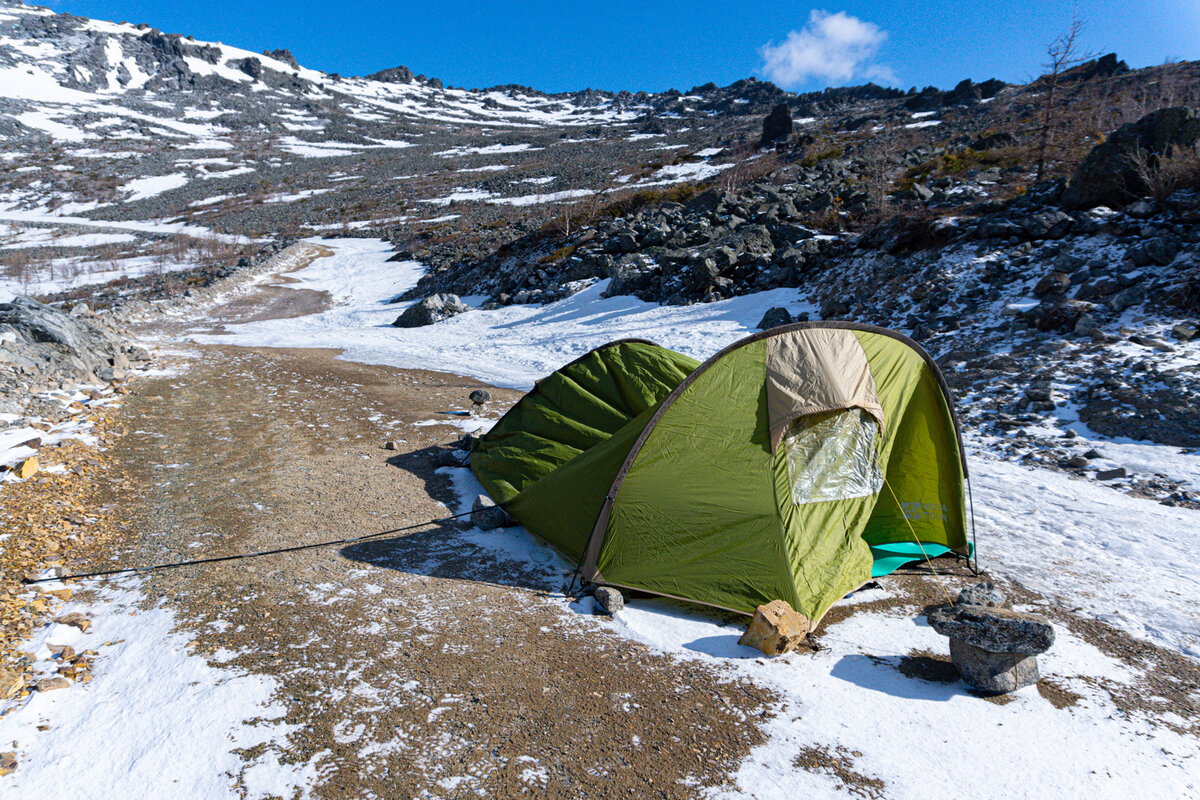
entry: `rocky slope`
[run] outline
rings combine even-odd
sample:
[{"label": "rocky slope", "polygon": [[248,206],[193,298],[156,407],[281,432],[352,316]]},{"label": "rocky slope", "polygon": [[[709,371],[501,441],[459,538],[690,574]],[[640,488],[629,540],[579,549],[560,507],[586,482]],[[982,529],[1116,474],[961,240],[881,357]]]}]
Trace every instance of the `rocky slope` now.
[{"label": "rocky slope", "polygon": [[[592,91],[549,95],[524,86],[458,89],[400,67],[355,79],[304,68],[285,49],[259,54],[134,25],[79,18],[4,0],[0,10],[0,259],[9,291],[101,307],[191,291],[266,259],[295,237],[326,234],[384,236],[430,271],[406,300],[438,295],[483,296],[482,306],[548,302],[605,279],[608,292],[660,303],[711,302],[772,288],[793,287],[810,305],[809,318],[846,318],[894,327],[922,341],[946,365],[957,388],[971,398],[966,417],[1019,456],[1098,474],[1106,464],[1045,433],[1073,414],[1096,430],[1196,448],[1194,344],[1200,207],[1195,190],[1200,65],[1187,62],[1137,70],[1110,54],[1057,76],[1056,102],[1048,107],[1045,77],[1026,85],[964,81],[951,89],[892,89],[869,85],[795,95],[754,79],[656,94]],[[1133,485],[1167,502],[1195,502],[1166,477]],[[431,320],[468,307],[441,296]]]}]

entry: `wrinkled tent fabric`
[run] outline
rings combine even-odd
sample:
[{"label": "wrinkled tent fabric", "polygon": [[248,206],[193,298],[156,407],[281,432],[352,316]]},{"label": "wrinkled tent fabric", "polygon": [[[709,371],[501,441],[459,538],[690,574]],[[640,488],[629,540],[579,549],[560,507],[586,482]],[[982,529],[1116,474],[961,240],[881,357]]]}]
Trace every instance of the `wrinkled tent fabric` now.
[{"label": "wrinkled tent fabric", "polygon": [[809,328],[773,336],[766,340],[766,383],[770,438],[774,452],[787,428],[797,418],[826,411],[862,408],[883,424],[883,413],[878,400],[875,384],[863,349],[851,331],[843,329]]},{"label": "wrinkled tent fabric", "polygon": [[[941,552],[968,553],[964,494],[965,464],[948,388],[930,357],[910,339],[883,329],[849,323],[797,323],[742,339],[702,364],[649,342],[629,339],[598,348],[542,380],[477,443],[470,465],[488,493],[522,524],[580,566],[583,577],[591,582],[651,592],[745,613],[773,599],[783,599],[815,622],[838,599],[870,579],[874,565],[873,547],[895,560],[885,545],[921,541]],[[817,441],[805,431],[824,430],[826,441]],[[774,440],[778,419],[788,420]]]}]

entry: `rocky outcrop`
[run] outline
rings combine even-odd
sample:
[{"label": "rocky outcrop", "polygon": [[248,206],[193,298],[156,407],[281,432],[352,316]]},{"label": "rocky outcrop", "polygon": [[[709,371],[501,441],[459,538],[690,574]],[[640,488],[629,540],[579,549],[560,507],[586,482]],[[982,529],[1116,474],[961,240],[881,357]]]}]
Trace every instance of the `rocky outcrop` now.
[{"label": "rocky outcrop", "polygon": [[793,132],[793,121],[790,106],[784,101],[775,106],[769,115],[764,118],[762,133],[758,143],[759,147],[773,146],[776,142],[787,138]]},{"label": "rocky outcrop", "polygon": [[0,304],[0,363],[7,365],[11,372],[36,379],[37,383],[60,382],[109,381],[123,377],[131,361],[145,362],[149,357],[147,353],[124,342],[111,331],[80,317],[74,317],[30,298],[18,297],[11,302]]},{"label": "rocky outcrop", "polygon": [[1116,207],[1144,194],[1149,189],[1136,166],[1138,155],[1148,159],[1150,164],[1168,154],[1173,147],[1194,147],[1200,139],[1200,111],[1185,107],[1172,107],[1151,112],[1135,122],[1121,126],[1099,145],[1095,146],[1076,170],[1062,196],[1064,207],[1079,209],[1104,205]]}]

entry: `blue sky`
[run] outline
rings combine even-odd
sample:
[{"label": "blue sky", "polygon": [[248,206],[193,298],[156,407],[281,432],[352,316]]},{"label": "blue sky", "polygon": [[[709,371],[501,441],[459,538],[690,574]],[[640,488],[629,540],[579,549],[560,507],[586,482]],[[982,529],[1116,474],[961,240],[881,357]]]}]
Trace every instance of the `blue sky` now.
[{"label": "blue sky", "polygon": [[341,0],[335,3],[264,0],[57,0],[47,4],[55,10],[104,19],[145,22],[161,29],[257,50],[288,47],[306,67],[357,76],[400,64],[453,85],[476,87],[515,82],[548,91],[582,89],[683,90],[710,80],[722,85],[750,75],[771,79],[794,90],[809,90],[873,80],[901,87],[935,85],[946,88],[963,78],[1023,81],[1038,74],[1047,42],[1068,26],[1073,6],[1086,23],[1082,46],[1099,54],[1113,51],[1136,67],[1162,63],[1165,59],[1200,59],[1200,3],[1195,0],[1000,0],[948,3],[923,0],[821,4],[679,0],[664,2],[510,2]]}]

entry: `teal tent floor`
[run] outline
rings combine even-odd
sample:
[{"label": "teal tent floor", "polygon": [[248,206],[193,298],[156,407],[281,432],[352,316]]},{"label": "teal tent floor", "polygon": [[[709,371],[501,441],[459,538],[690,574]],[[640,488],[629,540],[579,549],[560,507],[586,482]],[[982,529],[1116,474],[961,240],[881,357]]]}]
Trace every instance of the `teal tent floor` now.
[{"label": "teal tent floor", "polygon": [[942,545],[927,543],[920,545],[914,542],[900,542],[870,546],[874,559],[871,576],[878,577],[890,574],[900,567],[908,563],[925,560],[926,556],[931,559],[949,553],[949,549]]}]

